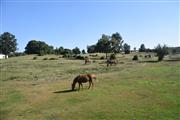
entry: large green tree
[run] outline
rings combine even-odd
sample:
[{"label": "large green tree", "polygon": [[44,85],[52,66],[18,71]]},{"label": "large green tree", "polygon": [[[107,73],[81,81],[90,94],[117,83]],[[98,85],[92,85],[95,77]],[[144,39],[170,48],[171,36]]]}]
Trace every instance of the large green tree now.
[{"label": "large green tree", "polygon": [[163,60],[164,56],[168,54],[168,47],[165,45],[161,46],[163,45],[157,44],[159,45],[155,48],[155,52],[156,52],[158,57],[158,61],[159,61]]},{"label": "large green tree", "polygon": [[78,47],[74,47],[76,48],[72,49],[73,54],[80,54],[81,52],[79,48]]},{"label": "large green tree", "polygon": [[122,37],[117,31],[116,33],[112,34],[111,39],[111,45],[112,49],[111,47],[112,52],[116,54],[117,53],[119,53],[122,49],[123,46],[122,45],[123,42]]},{"label": "large green tree", "polygon": [[95,47],[97,46],[95,45],[90,45],[92,46],[87,46],[87,51],[88,53],[92,53],[96,52]]},{"label": "large green tree", "polygon": [[117,32],[115,33],[113,33],[112,36],[110,36],[103,34],[101,38],[100,38],[96,44],[92,45],[87,47],[87,51],[88,53],[92,53],[97,52],[106,53],[106,58],[108,53],[113,53],[115,54],[121,52],[123,46],[122,45],[123,41],[121,35]]},{"label": "large green tree", "polygon": [[82,54],[86,54],[85,50],[83,48],[82,53]]},{"label": "large green tree", "polygon": [[107,55],[110,51],[111,53],[111,46],[110,37],[107,35],[103,34],[102,36],[98,41],[98,43],[97,43],[95,48],[97,52],[101,52],[106,53],[106,57],[107,59]]},{"label": "large green tree", "polygon": [[125,54],[129,54],[130,52],[130,44],[129,46],[126,42],[123,46],[123,51],[124,49]]},{"label": "large green tree", "polygon": [[61,47],[57,48],[54,50],[55,54],[63,54],[64,53],[64,49],[61,45]]},{"label": "large green tree", "polygon": [[0,35],[0,53],[2,53],[6,55],[11,54],[9,53],[14,53],[17,49],[17,42],[15,41],[17,41],[15,37],[16,36],[8,32],[4,32],[4,33]]},{"label": "large green tree", "polygon": [[144,43],[143,45],[142,43],[139,49],[139,52],[145,52],[146,50]]},{"label": "large green tree", "polygon": [[40,55],[49,54],[53,53],[53,48],[54,47],[50,46],[44,42],[42,41],[31,40],[31,42],[30,40],[25,48],[25,53],[30,54],[39,54]]}]

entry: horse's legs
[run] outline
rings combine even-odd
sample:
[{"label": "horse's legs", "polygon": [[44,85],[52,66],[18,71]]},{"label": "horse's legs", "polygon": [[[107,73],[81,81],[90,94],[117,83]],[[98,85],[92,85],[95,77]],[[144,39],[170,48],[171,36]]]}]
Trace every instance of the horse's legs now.
[{"label": "horse's legs", "polygon": [[91,82],[89,80],[89,85],[88,90],[91,86]]},{"label": "horse's legs", "polygon": [[[94,85],[92,81],[89,81],[89,88],[88,89],[91,87],[92,88],[94,87]],[[91,86],[92,86],[92,87]]]},{"label": "horse's legs", "polygon": [[80,82],[79,85],[78,92],[80,89]]},{"label": "horse's legs", "polygon": [[91,86],[91,84],[93,89],[93,82],[91,81],[89,81],[89,85],[88,90]]},{"label": "horse's legs", "polygon": [[93,89],[94,85],[93,82],[91,80],[92,87]]},{"label": "horse's legs", "polygon": [[80,90],[80,86],[83,90],[83,85],[80,81],[79,83],[79,89],[77,90]]},{"label": "horse's legs", "polygon": [[80,84],[83,90],[83,84],[81,82]]}]

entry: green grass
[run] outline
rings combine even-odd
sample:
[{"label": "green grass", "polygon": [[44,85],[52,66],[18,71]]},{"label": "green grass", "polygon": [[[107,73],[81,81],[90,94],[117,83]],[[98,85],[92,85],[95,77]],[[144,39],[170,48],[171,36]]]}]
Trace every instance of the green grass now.
[{"label": "green grass", "polygon": [[[148,61],[155,61],[157,58],[147,59],[143,59],[143,57],[137,62],[131,60],[134,54],[130,55],[118,55],[119,63],[118,65],[107,68],[103,61],[96,59],[95,63],[84,65],[84,61],[80,60],[68,60],[55,55],[41,56],[37,56],[37,60],[33,60],[34,55],[15,57],[0,61],[0,65],[1,71],[0,76],[0,120],[76,120],[150,120],[176,120],[180,119],[179,113],[180,111],[180,80],[179,82],[180,74],[180,61],[174,61],[150,62]],[[84,73],[96,73],[99,82],[94,81],[95,85],[93,89],[87,89],[88,84],[84,84],[84,89],[79,91],[69,92],[73,78],[79,74],[83,74]],[[57,58],[57,60],[42,60],[45,58]],[[98,53],[98,57],[102,56]]]}]

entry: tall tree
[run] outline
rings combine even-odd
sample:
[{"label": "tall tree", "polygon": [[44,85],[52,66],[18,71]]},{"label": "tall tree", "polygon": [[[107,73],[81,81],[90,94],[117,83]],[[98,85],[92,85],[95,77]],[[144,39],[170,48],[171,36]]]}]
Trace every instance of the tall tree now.
[{"label": "tall tree", "polygon": [[2,53],[6,55],[10,54],[11,52],[15,52],[17,49],[17,42],[15,41],[17,41],[15,37],[16,36],[8,32],[4,32],[4,33],[0,35],[0,53]]},{"label": "tall tree", "polygon": [[42,41],[31,40],[31,42],[30,40],[25,48],[25,53],[30,54],[40,54],[38,55],[51,54],[53,52],[53,48],[54,47],[50,46],[44,42]]},{"label": "tall tree", "polygon": [[90,45],[92,46],[87,46],[87,51],[88,53],[92,53],[96,52],[95,49],[96,45]]},{"label": "tall tree", "polygon": [[125,54],[129,54],[130,52],[130,44],[129,46],[126,42],[123,46],[123,47]]},{"label": "tall tree", "polygon": [[122,37],[117,31],[116,33],[112,34],[111,39],[111,44],[112,48],[111,48],[113,53],[115,53],[115,54],[120,52],[121,51],[123,46],[122,45],[123,42]]},{"label": "tall tree", "polygon": [[54,50],[55,54],[63,54],[64,53],[64,49],[61,45],[61,47],[57,48]]},{"label": "tall tree", "polygon": [[25,53],[30,54],[39,54],[40,53],[39,46],[39,42],[35,40],[30,40],[32,41],[29,41],[25,48]]},{"label": "tall tree", "polygon": [[72,49],[73,54],[80,54],[81,52],[79,48],[78,47],[74,47],[76,48]]},{"label": "tall tree", "polygon": [[107,55],[111,50],[111,46],[110,37],[107,35],[103,34],[102,36],[98,41],[98,43],[97,43],[95,48],[97,52],[102,52],[106,53],[106,57],[107,59]]},{"label": "tall tree", "polygon": [[140,49],[139,47],[139,52],[145,52],[146,49],[144,44],[141,44]]},{"label": "tall tree", "polygon": [[71,49],[65,48],[63,53],[62,54],[68,57],[72,56],[72,52],[73,53]]},{"label": "tall tree", "polygon": [[86,54],[85,50],[83,48],[82,53],[82,54]]},{"label": "tall tree", "polygon": [[163,60],[164,56],[168,54],[168,47],[165,45],[163,46],[159,44],[158,45],[155,49],[156,54],[157,52],[158,59],[159,61]]}]

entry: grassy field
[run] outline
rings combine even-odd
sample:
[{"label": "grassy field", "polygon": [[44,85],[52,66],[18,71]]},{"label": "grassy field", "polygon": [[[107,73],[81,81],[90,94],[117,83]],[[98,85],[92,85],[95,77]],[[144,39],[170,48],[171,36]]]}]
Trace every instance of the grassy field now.
[{"label": "grassy field", "polygon": [[[94,59],[93,64],[84,65],[84,60],[68,60],[55,55],[41,56],[37,56],[37,59],[33,60],[34,55],[15,57],[4,60],[0,60],[0,120],[180,120],[180,61],[168,60],[175,57],[173,56],[165,58],[165,61],[160,62],[156,62],[156,58],[147,58],[141,57],[139,61],[131,61],[133,54],[129,55],[118,55],[119,65],[107,67],[103,60]],[[78,91],[70,92],[72,80],[79,74],[83,74],[84,73],[96,73],[98,81],[94,81],[95,85],[93,89],[87,89],[88,84],[85,84],[85,89]],[[42,60],[45,58],[57,58],[57,60]],[[176,57],[180,57],[178,54]]]}]

